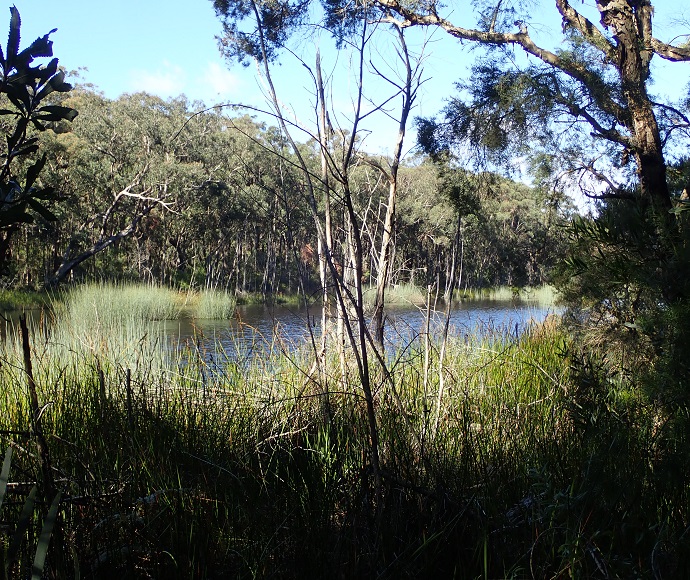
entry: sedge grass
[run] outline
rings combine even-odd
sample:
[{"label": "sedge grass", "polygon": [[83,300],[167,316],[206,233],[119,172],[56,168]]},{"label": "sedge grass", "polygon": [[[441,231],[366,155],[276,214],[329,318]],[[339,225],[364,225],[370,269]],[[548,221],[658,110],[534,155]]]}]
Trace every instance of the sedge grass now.
[{"label": "sedge grass", "polygon": [[194,295],[187,306],[192,317],[199,319],[208,319],[225,320],[231,318],[235,311],[236,301],[233,295],[227,292],[208,289],[199,292]]},{"label": "sedge grass", "polygon": [[[386,304],[390,306],[413,305],[421,305],[425,304],[427,296],[424,288],[408,283],[387,286],[385,294],[386,300]],[[366,306],[372,306],[376,295],[376,286],[370,286],[364,290],[364,299]]]},{"label": "sedge grass", "polygon": [[477,289],[469,289],[458,292],[456,295],[462,301],[484,300],[499,301],[521,300],[547,307],[554,306],[557,302],[558,298],[556,290],[552,286],[546,285],[535,287],[513,287],[505,286]]},{"label": "sedge grass", "polygon": [[56,305],[56,317],[62,321],[66,320],[72,324],[82,324],[85,328],[117,326],[124,321],[155,321],[176,319],[182,310],[184,296],[173,290],[162,286],[143,284],[121,284],[101,282],[78,286],[68,292],[61,302]]},{"label": "sedge grass", "polygon": [[[368,458],[369,438],[365,409],[354,370],[341,380],[337,355],[328,352],[327,385],[316,384],[310,351],[268,342],[262,356],[241,365],[218,344],[210,354],[190,343],[185,350],[165,351],[146,321],[107,328],[111,336],[99,334],[104,318],[99,316],[85,335],[85,326],[63,322],[42,338],[34,333],[34,369],[44,410],[44,432],[49,433],[52,459],[66,492],[61,521],[81,575],[143,574],[149,577],[330,577],[335,569],[345,577],[589,577],[603,571],[612,576],[652,575],[663,567],[676,572],[686,563],[681,555],[671,559],[669,546],[684,547],[687,510],[682,489],[658,483],[664,472],[648,459],[647,446],[663,439],[642,410],[629,417],[630,429],[621,429],[621,409],[611,421],[575,405],[566,338],[553,322],[534,326],[518,337],[451,337],[443,366],[446,376],[438,429],[430,429],[438,384],[438,341],[432,339],[429,378],[423,381],[421,345],[412,344],[391,370],[392,381],[374,374],[385,490],[376,500]],[[8,395],[0,400],[0,431],[29,430],[20,345],[8,340],[3,346],[0,382]],[[23,440],[13,461],[20,473],[32,473],[35,461]],[[328,390],[330,414],[325,418],[321,402]],[[5,522],[16,516],[11,509],[2,513]]]},{"label": "sedge grass", "polygon": [[[556,291],[552,286],[544,285],[535,287],[514,287],[504,286],[487,288],[459,290],[455,292],[454,298],[463,301],[469,301],[486,300],[504,302],[519,300],[546,307],[554,306],[557,302],[558,298]],[[427,293],[425,288],[411,284],[407,283],[389,286],[386,290],[386,302],[388,306],[405,305],[413,305],[420,306],[425,304],[427,300]],[[364,297],[367,304],[372,305],[376,291],[375,285],[365,289]]]}]

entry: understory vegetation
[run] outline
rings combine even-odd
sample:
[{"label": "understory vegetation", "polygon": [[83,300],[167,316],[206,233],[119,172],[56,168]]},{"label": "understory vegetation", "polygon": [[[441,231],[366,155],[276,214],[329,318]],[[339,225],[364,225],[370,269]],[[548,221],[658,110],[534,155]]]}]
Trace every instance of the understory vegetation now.
[{"label": "understory vegetation", "polygon": [[[5,321],[0,346],[0,558],[3,580],[54,578],[684,578],[690,568],[690,364],[690,198],[690,89],[674,100],[652,92],[652,58],[688,63],[690,47],[653,37],[652,0],[597,0],[577,6],[554,0],[563,35],[554,52],[547,27],[530,25],[532,2],[476,1],[471,11],[431,2],[308,0],[213,0],[222,28],[220,50],[229,61],[256,62],[267,106],[214,106],[140,93],[109,98],[90,85],[72,87],[53,57],[50,32],[20,51],[20,13],[12,6],[8,39],[0,57],[0,303],[37,309],[38,316]],[[421,27],[487,48],[435,118],[416,118],[417,146],[412,156],[403,155],[431,38],[414,36]],[[454,329],[450,323],[457,300],[522,299],[552,302],[557,290],[563,315],[511,329]],[[238,301],[278,302],[291,299],[310,309],[301,342],[287,343],[277,331],[264,336],[234,315]],[[283,57],[304,75],[313,119],[291,120],[271,73]],[[195,335],[174,342],[163,333],[164,320],[223,320],[232,330],[233,344]],[[364,150],[370,117],[394,120],[386,156]],[[424,329],[397,331],[388,316],[396,305],[413,305],[425,319]],[[350,93],[339,94],[335,62],[349,62]],[[567,194],[576,190],[593,200],[588,215],[578,215]],[[317,47],[335,39],[336,60],[328,65]]]},{"label": "understory vegetation", "polygon": [[[623,577],[676,575],[687,566],[688,543],[687,416],[652,406],[592,370],[598,362],[576,360],[570,340],[553,317],[518,336],[498,333],[484,338],[462,335],[449,337],[440,371],[440,336],[420,336],[391,359],[389,379],[378,371],[373,379],[380,442],[382,487],[376,487],[369,458],[370,443],[366,412],[352,359],[343,377],[336,358],[330,361],[325,385],[310,370],[313,352],[262,344],[266,354],[242,365],[218,344],[213,352],[200,351],[194,342],[170,350],[145,313],[115,319],[128,290],[90,287],[66,301],[57,326],[31,328],[32,375],[41,409],[40,428],[45,438],[54,484],[63,490],[47,558],[47,569],[85,578],[147,577],[170,578],[331,577],[335,570],[343,577]],[[6,577],[24,578],[30,570],[47,506],[38,499],[28,514],[25,508],[31,481],[43,481],[41,462],[33,449],[24,352],[19,334],[2,343],[0,379],[5,388],[0,417],[3,446],[13,450],[1,518],[13,530],[2,549]],[[596,389],[584,388],[581,377],[585,374],[600,381]],[[107,298],[93,311],[96,294]]]}]

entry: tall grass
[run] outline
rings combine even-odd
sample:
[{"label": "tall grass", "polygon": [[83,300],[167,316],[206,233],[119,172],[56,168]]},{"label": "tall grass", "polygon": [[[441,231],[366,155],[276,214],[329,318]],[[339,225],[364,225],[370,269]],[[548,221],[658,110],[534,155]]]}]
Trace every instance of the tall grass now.
[{"label": "tall grass", "polygon": [[232,318],[236,305],[236,300],[230,293],[221,291],[207,289],[199,292],[192,298],[190,306],[191,313],[194,318],[203,319],[211,319],[222,320]]},{"label": "tall grass", "polygon": [[[59,320],[51,332],[34,331],[33,360],[52,457],[65,496],[61,505],[62,549],[83,577],[123,576],[164,578],[329,577],[432,578],[445,577],[628,577],[678,574],[687,563],[688,483],[684,474],[673,475],[673,460],[685,455],[683,438],[671,438],[635,400],[612,397],[603,389],[595,402],[581,397],[580,384],[572,378],[568,340],[554,322],[533,326],[520,336],[451,337],[445,356],[445,382],[437,430],[432,419],[439,386],[438,341],[431,340],[428,380],[422,369],[424,341],[400,351],[389,372],[374,376],[384,489],[376,495],[369,458],[369,432],[354,361],[348,361],[343,381],[336,353],[329,353],[328,385],[317,384],[308,349],[266,348],[246,365],[216,347],[208,353],[192,342],[180,350],[167,351],[146,321],[110,329],[111,337],[95,334],[105,317],[98,315],[89,329]],[[4,445],[14,444],[16,473],[32,474],[35,461],[27,440],[17,433],[30,430],[20,346],[9,340],[2,347],[0,370],[0,431]],[[2,522],[17,522],[22,502],[9,503],[5,497]],[[26,549],[18,574],[30,569],[30,550]],[[664,448],[673,442],[680,447],[675,455]],[[328,413],[322,401],[327,391]]]},{"label": "tall grass", "polygon": [[85,328],[93,326],[102,327],[116,327],[124,322],[155,321],[177,319],[184,305],[184,295],[172,289],[157,285],[135,284],[124,284],[100,282],[77,287],[66,294],[63,305],[58,303],[56,317],[62,321],[66,320],[74,324],[83,324]]},{"label": "tall grass", "polygon": [[[426,292],[424,288],[408,283],[392,285],[386,288],[386,303],[393,306],[410,305],[423,305],[426,301]],[[376,286],[371,286],[365,290],[364,297],[366,303],[373,305],[376,293]]]},{"label": "tall grass", "polygon": [[523,288],[504,286],[478,289],[469,289],[460,291],[455,295],[461,300],[494,300],[498,301],[525,300],[537,304],[545,306],[552,306],[556,304],[558,299],[556,290],[552,286],[544,285],[536,287],[523,287]]},{"label": "tall grass", "polygon": [[[545,285],[536,287],[513,287],[505,286],[477,289],[455,290],[454,300],[470,301],[477,300],[487,300],[507,302],[516,300],[520,300],[544,306],[553,306],[557,303],[558,297],[555,289],[551,286]],[[393,306],[400,305],[422,305],[426,303],[427,295],[425,288],[411,284],[401,284],[391,286],[386,289],[386,303]],[[376,290],[373,286],[365,290],[365,301],[373,304]]]}]

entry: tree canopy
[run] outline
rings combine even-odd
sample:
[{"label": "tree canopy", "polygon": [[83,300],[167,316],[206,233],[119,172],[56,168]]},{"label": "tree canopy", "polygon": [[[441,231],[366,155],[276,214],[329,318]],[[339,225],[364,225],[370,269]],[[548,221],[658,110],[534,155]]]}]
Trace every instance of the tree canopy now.
[{"label": "tree canopy", "polygon": [[[481,0],[471,3],[471,10],[457,2],[421,2],[402,0],[282,2],[254,0],[242,3],[243,11],[229,9],[236,4],[214,2],[228,34],[220,40],[227,56],[253,56],[246,43],[263,29],[270,48],[262,57],[275,58],[290,37],[307,25],[328,29],[340,46],[373,23],[390,23],[401,29],[438,29],[458,41],[457,51],[466,46],[481,48],[469,79],[458,79],[457,91],[437,118],[417,119],[419,147],[435,160],[465,167],[471,159],[481,168],[527,166],[538,184],[558,192],[578,190],[599,202],[593,216],[573,220],[569,258],[562,263],[561,287],[571,306],[578,308],[577,324],[585,323],[623,352],[633,344],[645,352],[643,367],[669,373],[663,381],[667,393],[684,383],[688,370],[680,354],[687,332],[690,266],[686,159],[690,125],[689,97],[675,102],[655,92],[653,69],[655,59],[683,65],[690,60],[688,36],[683,34],[670,43],[655,34],[656,9],[652,0],[602,0],[576,6],[565,0],[552,0],[538,4],[540,10],[550,7],[561,26],[549,31],[559,39],[543,41],[533,24],[534,3],[518,0]],[[501,209],[500,188],[493,188],[495,216],[504,215],[511,225],[527,223],[518,216],[520,203]],[[482,220],[473,212],[460,225],[478,241]],[[500,240],[510,240],[514,228],[491,234],[491,253],[502,253]],[[616,371],[629,378],[642,376],[621,364]],[[458,192],[457,175],[447,183],[449,192]],[[518,240],[511,240],[505,247],[519,247]]]}]

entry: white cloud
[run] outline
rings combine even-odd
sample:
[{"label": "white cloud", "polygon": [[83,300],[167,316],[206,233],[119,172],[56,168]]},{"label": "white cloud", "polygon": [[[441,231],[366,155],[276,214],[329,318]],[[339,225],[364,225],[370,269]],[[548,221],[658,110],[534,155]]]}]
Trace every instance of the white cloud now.
[{"label": "white cloud", "polygon": [[164,60],[161,65],[154,70],[144,70],[140,69],[131,71],[129,75],[128,91],[133,92],[142,91],[159,96],[165,99],[185,94],[191,99],[199,99],[209,102],[232,95],[237,95],[244,83],[238,75],[232,73],[216,62],[209,62],[204,69],[198,71],[198,74],[191,76],[181,67]]},{"label": "white cloud", "polygon": [[241,85],[241,80],[235,75],[215,62],[210,62],[206,67],[203,75],[200,80],[203,88],[200,92],[216,95],[225,96],[238,93]]},{"label": "white cloud", "polygon": [[184,70],[180,67],[164,61],[161,67],[154,71],[140,70],[135,70],[130,73],[130,78],[129,87],[132,92],[143,91],[165,98],[176,96],[184,92],[186,82]]}]

